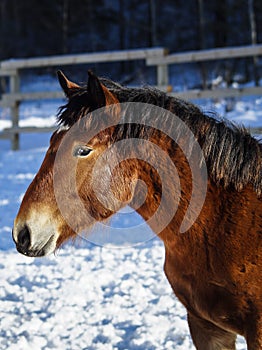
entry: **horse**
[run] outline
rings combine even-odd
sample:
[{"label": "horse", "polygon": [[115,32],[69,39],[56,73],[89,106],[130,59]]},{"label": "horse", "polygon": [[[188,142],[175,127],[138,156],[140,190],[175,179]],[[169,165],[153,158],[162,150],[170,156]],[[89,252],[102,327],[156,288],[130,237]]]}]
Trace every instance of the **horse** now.
[{"label": "horse", "polygon": [[[205,113],[195,105],[148,86],[139,88],[125,87],[106,78],[99,78],[89,70],[87,84],[75,84],[59,70],[58,78],[68,102],[58,112],[59,128],[51,135],[50,144],[40,169],[26,191],[14,223],[12,235],[18,252],[31,257],[45,256],[56,251],[65,242],[76,239],[79,232],[99,222],[104,222],[125,205],[132,207],[150,226],[163,242],[165,249],[164,272],[175,294],[186,308],[190,333],[195,347],[199,350],[235,350],[236,335],[242,335],[246,339],[248,350],[262,350],[262,261],[261,257],[262,227],[262,159],[262,144],[244,128],[211,114]],[[128,111],[128,106],[121,110],[121,105],[137,103],[151,107],[138,112],[141,123],[127,119],[118,124],[121,115]],[[194,184],[191,158],[187,155],[195,153],[194,146],[187,146],[193,142],[197,143],[202,153],[202,157],[196,157],[193,165],[197,170],[204,164],[206,168],[206,179],[202,181],[198,175]],[[187,220],[182,231],[181,227],[193,197],[193,193],[198,204],[192,209],[193,220]],[[159,121],[160,129],[143,122],[143,113]],[[125,141],[138,140],[125,150],[130,153],[124,157],[118,155]],[[154,220],[150,221],[160,206],[164,191],[167,199],[160,213]],[[176,132],[179,128],[179,139],[174,139],[165,130]],[[139,203],[137,192],[143,192],[144,201]],[[160,155],[154,165],[155,152],[160,149]],[[146,187],[146,192],[138,185],[141,180]],[[167,122],[165,112],[174,115]],[[175,214],[170,217],[169,212],[176,206]],[[122,142],[121,147],[113,148],[118,142]],[[178,119],[187,127],[181,128]],[[161,171],[155,168],[161,162]],[[204,192],[204,201],[198,200]]]}]

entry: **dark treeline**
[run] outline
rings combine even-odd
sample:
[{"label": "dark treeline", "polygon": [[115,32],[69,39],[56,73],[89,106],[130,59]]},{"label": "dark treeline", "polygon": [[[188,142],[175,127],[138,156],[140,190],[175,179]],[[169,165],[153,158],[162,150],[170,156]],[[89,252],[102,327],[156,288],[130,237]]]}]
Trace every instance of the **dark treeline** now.
[{"label": "dark treeline", "polygon": [[70,53],[88,52],[158,46],[165,46],[172,52],[218,47],[245,45],[262,41],[262,0],[164,0],[94,0],[23,0],[0,0],[0,60],[11,58],[17,58]]},{"label": "dark treeline", "polygon": [[[172,52],[204,48],[251,44],[251,31],[249,11],[249,0],[185,0],[113,0],[109,1],[103,0],[23,0],[0,0],[0,59],[6,59],[12,57],[24,57],[77,52],[90,52],[94,51],[156,46],[167,46]],[[255,17],[256,30],[258,43],[262,41],[262,2],[258,0],[252,0]]]}]

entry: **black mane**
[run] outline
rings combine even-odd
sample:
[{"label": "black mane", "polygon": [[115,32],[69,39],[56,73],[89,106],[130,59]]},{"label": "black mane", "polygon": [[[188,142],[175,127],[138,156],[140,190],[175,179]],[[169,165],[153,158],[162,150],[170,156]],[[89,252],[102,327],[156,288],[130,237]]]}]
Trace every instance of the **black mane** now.
[{"label": "black mane", "polygon": [[[240,190],[248,184],[252,185],[259,196],[262,191],[262,144],[257,140],[251,136],[247,129],[242,126],[238,126],[228,120],[224,120],[215,115],[205,115],[198,107],[191,103],[168,95],[161,91],[151,87],[133,88],[124,87],[108,79],[100,79],[101,83],[105,85],[111,93],[115,95],[120,102],[142,102],[158,106],[168,110],[176,115],[187,124],[194,134],[200,144],[204,154],[209,174],[215,182],[221,184],[225,187],[233,186],[235,189]],[[60,108],[58,119],[59,123],[65,126],[71,126],[89,112],[88,99],[88,93],[86,87],[79,87],[66,105]],[[168,127],[172,128],[172,124]]]}]

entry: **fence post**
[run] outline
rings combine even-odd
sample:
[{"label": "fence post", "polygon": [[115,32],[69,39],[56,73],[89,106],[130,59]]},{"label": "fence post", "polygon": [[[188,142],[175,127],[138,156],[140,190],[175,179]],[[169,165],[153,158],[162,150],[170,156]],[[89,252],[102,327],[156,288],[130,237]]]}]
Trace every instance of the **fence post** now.
[{"label": "fence post", "polygon": [[[19,92],[20,88],[20,81],[19,72],[20,71],[16,70],[16,73],[10,76],[10,94],[14,94]],[[17,101],[13,101],[11,107],[11,114],[12,124],[12,128],[17,128],[19,123],[19,102]],[[13,133],[11,139],[12,146],[12,150],[18,150],[19,148],[19,133]]]},{"label": "fence post", "polygon": [[158,87],[165,86],[169,85],[168,70],[168,65],[164,64],[166,65],[157,65],[157,85]]}]

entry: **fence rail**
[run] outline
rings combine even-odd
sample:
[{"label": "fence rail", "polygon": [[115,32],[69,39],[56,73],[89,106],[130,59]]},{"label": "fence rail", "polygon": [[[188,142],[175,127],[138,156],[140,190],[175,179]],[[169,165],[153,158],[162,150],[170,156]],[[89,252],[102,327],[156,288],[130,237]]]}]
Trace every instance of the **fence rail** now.
[{"label": "fence rail", "polygon": [[77,64],[97,63],[106,62],[126,61],[135,60],[155,58],[162,57],[167,54],[167,50],[163,48],[144,48],[146,49],[123,50],[106,52],[90,53],[76,54],[66,55],[35,58],[19,59],[9,60],[1,62],[1,69],[7,69],[5,70],[14,69],[20,69],[53,66],[57,66]]},{"label": "fence rail", "polygon": [[204,99],[218,99],[226,97],[230,97],[239,98],[245,96],[262,95],[262,87],[258,86],[259,87],[253,86],[255,87],[237,88],[232,88],[210,89],[202,90],[200,89],[183,91],[181,92],[170,92],[169,95],[170,95],[178,97],[189,100]]},{"label": "fence rail", "polygon": [[231,97],[239,97],[247,95],[262,95],[262,87],[249,87],[236,89],[232,88],[195,90],[190,90],[182,92],[172,92],[169,82],[168,66],[172,64],[179,64],[189,62],[196,62],[247,57],[251,57],[262,56],[262,44],[257,45],[205,50],[171,54],[164,48],[151,48],[92,53],[87,53],[71,55],[54,56],[37,58],[18,59],[8,60],[0,62],[0,77],[5,76],[9,78],[10,91],[1,95],[0,106],[10,108],[12,122],[12,126],[0,133],[0,138],[5,138],[10,139],[14,150],[19,148],[19,133],[32,132],[51,132],[55,127],[46,128],[28,127],[19,127],[19,104],[23,101],[43,99],[59,99],[63,97],[63,93],[59,91],[49,92],[34,92],[22,93],[20,90],[20,74],[21,70],[42,67],[57,66],[94,63],[107,62],[117,62],[135,60],[144,60],[147,66],[155,66],[157,86],[162,89],[175,96],[179,96],[186,99],[216,98]]},{"label": "fence rail", "polygon": [[247,57],[260,56],[262,55],[262,43],[257,45],[253,45],[237,47],[220,48],[212,49],[197,51],[192,51],[180,53],[176,53],[167,55],[161,59],[157,57],[149,57],[147,60],[147,65],[170,64],[175,64],[193,62],[208,61],[215,60],[239,58]]}]

